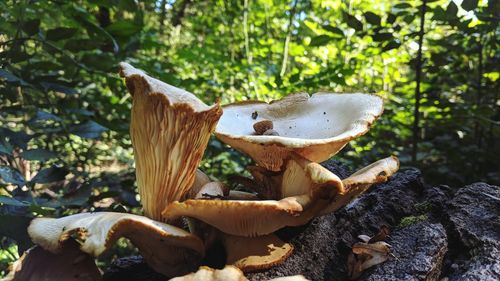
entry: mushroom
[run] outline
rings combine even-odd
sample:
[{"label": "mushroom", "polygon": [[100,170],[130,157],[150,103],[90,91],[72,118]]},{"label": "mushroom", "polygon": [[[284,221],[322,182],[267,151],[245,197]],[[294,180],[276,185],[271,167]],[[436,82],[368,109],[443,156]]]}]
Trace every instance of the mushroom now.
[{"label": "mushroom", "polygon": [[150,77],[142,71],[126,63],[120,63],[120,75],[125,78],[127,87],[133,98],[130,129],[131,138],[134,150],[137,181],[145,215],[155,220],[161,220],[161,212],[168,203],[185,198],[195,180],[197,167],[202,157],[210,136],[214,130],[217,122],[222,114],[222,110],[218,103],[209,107],[189,92],[182,90]]},{"label": "mushroom", "polygon": [[333,211],[345,205],[373,184],[382,182],[387,180],[389,176],[396,172],[399,166],[398,158],[390,157],[378,161],[360,170],[345,180],[340,180],[337,176],[318,164],[295,155],[287,163],[285,170],[281,175],[263,176],[262,182],[268,181],[277,185],[281,199],[275,200],[219,200],[191,199],[181,202],[176,201],[167,206],[162,214],[168,219],[174,219],[184,216],[199,219],[227,234],[252,237],[269,234],[286,226],[295,226],[304,225],[313,218]]},{"label": "mushroom", "polygon": [[386,182],[390,176],[394,174],[399,168],[399,162],[398,158],[392,156],[377,161],[361,169],[342,181],[346,192],[335,197],[331,202],[320,214],[327,214],[333,212],[349,203],[350,201],[364,192],[372,185],[378,183]]},{"label": "mushroom", "polygon": [[107,212],[100,212],[96,213],[82,213],[56,219],[50,218],[35,218],[28,227],[28,233],[34,243],[53,253],[60,253],[65,251],[63,242],[72,238],[78,242],[80,250],[95,257],[100,255],[111,247],[118,238],[127,237],[139,250],[149,265],[155,270],[167,276],[173,276],[186,273],[193,269],[204,254],[204,247],[202,241],[197,237],[177,227],[154,221],[145,217],[130,214]]},{"label": "mushroom", "polygon": [[78,242],[70,240],[62,242],[62,250],[57,255],[38,246],[36,246],[28,250],[11,266],[11,270],[7,276],[1,280],[8,281],[50,281],[54,280],[63,281],[72,281],[76,280],[87,281],[96,281],[101,280],[101,274],[95,263],[94,259],[90,255],[80,252]]},{"label": "mushroom", "polygon": [[[256,101],[247,101],[223,106],[224,112],[217,126],[215,133],[218,138],[232,147],[249,155],[260,166],[272,171],[279,171],[293,152],[313,162],[322,162],[333,156],[351,140],[362,135],[368,131],[372,123],[383,113],[383,99],[374,95],[357,93],[351,94],[317,93],[310,96],[306,93],[299,93],[287,96],[283,99],[267,103]],[[265,135],[255,135],[253,125],[264,120],[272,121],[273,129],[280,134],[275,136],[273,131]]]},{"label": "mushroom", "polygon": [[[215,269],[205,266],[200,267],[197,272],[191,273],[187,275],[170,279],[170,281],[249,281],[243,274],[243,272],[236,267],[230,265],[226,265],[223,269]],[[306,281],[308,280],[301,275],[296,275],[294,276],[282,277],[274,278],[267,281]]]},{"label": "mushroom", "polygon": [[275,235],[273,233],[268,235],[253,237],[247,237],[228,235],[223,235],[223,243],[226,250],[227,256],[226,264],[234,265],[244,272],[249,272],[268,269],[276,265],[281,263],[291,255],[294,249],[292,245],[284,242]]}]

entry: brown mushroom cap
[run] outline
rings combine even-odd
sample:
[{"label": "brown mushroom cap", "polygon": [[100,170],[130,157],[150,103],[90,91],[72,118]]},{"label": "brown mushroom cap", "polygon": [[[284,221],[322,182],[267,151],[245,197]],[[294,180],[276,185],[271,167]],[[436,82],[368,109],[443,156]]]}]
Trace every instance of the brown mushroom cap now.
[{"label": "brown mushroom cap", "polygon": [[100,255],[108,249],[121,237],[126,237],[137,247],[149,265],[155,270],[165,275],[183,274],[193,269],[204,254],[204,247],[202,241],[197,237],[179,228],[152,220],[145,217],[130,214],[107,212],[99,212],[95,213],[83,213],[55,219],[51,218],[37,218],[33,220],[28,228],[28,232],[33,242],[47,250],[56,253],[64,250],[61,242],[73,238],[80,243],[80,250],[95,257]]},{"label": "brown mushroom cap", "polygon": [[223,269],[215,269],[205,266],[201,266],[196,272],[183,276],[173,278],[168,281],[249,281],[243,274],[243,272],[236,267],[232,266],[227,266]]},{"label": "brown mushroom cap", "polygon": [[36,246],[28,250],[11,266],[11,270],[7,276],[1,280],[8,281],[73,281],[77,280],[86,281],[96,281],[101,280],[101,274],[95,263],[94,258],[80,251],[77,241],[65,241],[61,251],[56,254],[46,250],[39,246]]},{"label": "brown mushroom cap", "polygon": [[[293,151],[312,162],[322,162],[334,155],[351,140],[366,133],[374,121],[383,113],[383,101],[379,96],[358,93],[352,94],[319,93],[309,96],[306,92],[288,96],[280,100],[269,103],[254,101],[247,101],[224,106],[224,112],[217,126],[215,134],[218,138],[232,147],[247,154],[255,160],[257,164],[269,170],[278,172]],[[253,124],[262,120],[271,120],[275,131],[279,132],[279,136],[267,135],[262,136],[254,134]]]},{"label": "brown mushroom cap", "polygon": [[334,197],[334,199],[320,214],[327,214],[333,212],[342,207],[367,190],[373,184],[385,182],[399,169],[399,161],[396,157],[392,156],[377,161],[361,169],[342,181],[346,192]]},{"label": "brown mushroom cap", "polygon": [[247,237],[228,235],[223,235],[223,242],[227,255],[227,259],[226,263],[236,266],[244,272],[249,272],[267,269],[281,263],[291,255],[293,251],[293,246],[280,240],[277,236],[273,234],[255,237]]},{"label": "brown mushroom cap", "polygon": [[[241,270],[234,266],[227,265],[222,269],[216,269],[210,268],[206,266],[201,266],[197,272],[191,273],[187,275],[170,279],[169,281],[248,281]],[[267,280],[269,281],[306,281],[308,280],[301,275],[294,275],[296,276],[280,277]]]},{"label": "brown mushroom cap", "polygon": [[156,220],[161,220],[161,212],[168,203],[182,199],[186,196],[195,180],[196,169],[202,157],[210,136],[223,111],[218,104],[209,107],[189,92],[177,88],[150,77],[143,72],[126,63],[120,63],[120,75],[126,79],[126,84],[133,98],[130,131],[136,165],[137,181],[145,215]]}]

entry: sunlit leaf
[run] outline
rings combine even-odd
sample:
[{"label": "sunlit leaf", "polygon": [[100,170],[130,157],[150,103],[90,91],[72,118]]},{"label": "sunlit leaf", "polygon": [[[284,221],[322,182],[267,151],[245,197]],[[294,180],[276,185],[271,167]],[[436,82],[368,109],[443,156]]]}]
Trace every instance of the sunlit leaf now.
[{"label": "sunlit leaf", "polygon": [[310,43],[309,46],[322,46],[327,44],[333,39],[331,36],[325,35],[319,35],[317,36],[312,38]]}]

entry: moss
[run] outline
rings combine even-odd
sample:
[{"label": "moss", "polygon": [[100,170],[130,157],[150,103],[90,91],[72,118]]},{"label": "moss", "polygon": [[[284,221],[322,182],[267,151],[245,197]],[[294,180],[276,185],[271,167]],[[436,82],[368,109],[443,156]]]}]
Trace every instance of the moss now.
[{"label": "moss", "polygon": [[419,214],[423,214],[431,211],[432,210],[432,206],[430,202],[424,201],[425,202],[417,203],[414,206],[416,210]]},{"label": "moss", "polygon": [[398,225],[400,228],[415,224],[419,222],[426,221],[428,218],[429,217],[425,214],[422,215],[405,217],[401,219]]}]

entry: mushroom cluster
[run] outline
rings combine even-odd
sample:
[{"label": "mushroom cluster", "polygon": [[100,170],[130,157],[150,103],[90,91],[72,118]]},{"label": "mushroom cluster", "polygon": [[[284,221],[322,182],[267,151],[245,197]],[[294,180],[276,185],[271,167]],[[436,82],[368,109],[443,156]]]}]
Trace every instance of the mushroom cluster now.
[{"label": "mushroom cluster", "polygon": [[[343,148],[349,141],[366,133],[374,121],[383,113],[383,100],[378,96],[358,93],[351,94],[318,93],[311,96],[305,93],[294,94],[270,103],[248,101],[221,106],[217,103],[210,107],[190,93],[157,80],[126,63],[120,63],[120,72],[133,98],[130,131],[136,165],[137,183],[145,217],[129,214],[107,212],[85,213],[55,219],[38,217],[32,221],[28,230],[30,237],[38,247],[26,253],[11,273],[11,280],[21,275],[23,280],[50,280],[51,270],[33,268],[35,256],[43,256],[46,263],[64,262],[63,255],[83,255],[84,264],[67,273],[75,275],[74,271],[85,270],[88,280],[96,280],[96,271],[87,260],[104,253],[119,237],[126,237],[136,246],[152,269],[169,277],[179,276],[193,271],[212,254],[210,250],[215,243],[223,244],[226,252],[226,264],[235,266],[244,272],[266,269],[283,261],[293,253],[293,246],[277,237],[274,232],[285,227],[304,225],[315,217],[335,211],[369,188],[373,184],[385,181],[400,168],[398,160],[392,156],[378,161],[360,170],[343,180],[318,163],[327,160]],[[213,131],[220,140],[251,157],[256,164],[247,168],[253,178],[245,180],[245,191],[229,190],[226,185],[212,180],[197,168]],[[187,221],[189,231],[181,226]]]}]

